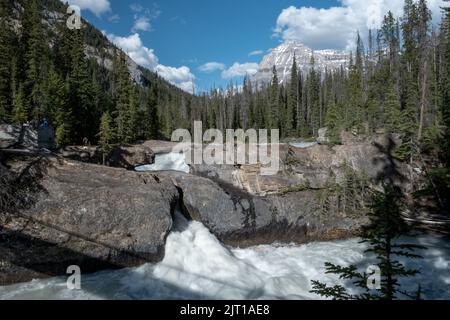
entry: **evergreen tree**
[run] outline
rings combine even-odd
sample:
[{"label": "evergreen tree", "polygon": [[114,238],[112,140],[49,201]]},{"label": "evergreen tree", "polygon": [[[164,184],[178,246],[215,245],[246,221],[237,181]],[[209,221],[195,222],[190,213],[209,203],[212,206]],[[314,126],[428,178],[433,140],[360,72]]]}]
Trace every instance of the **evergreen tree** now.
[{"label": "evergreen tree", "polygon": [[357,133],[362,133],[364,120],[363,113],[363,102],[360,72],[355,64],[350,66],[349,74],[348,91],[348,109],[346,113],[347,115],[347,129],[355,129]]},{"label": "evergreen tree", "polygon": [[13,36],[9,25],[7,19],[9,12],[8,7],[4,1],[0,1],[0,53],[1,51],[0,58],[0,123],[4,123],[10,121],[13,101],[13,96],[11,91],[12,74],[14,71],[12,67],[13,55]]},{"label": "evergreen tree", "polygon": [[161,129],[159,116],[158,113],[158,102],[159,104],[158,84],[155,82],[151,87],[149,91],[146,105],[145,110],[145,121],[147,122],[146,131],[146,138],[151,139],[159,139]]},{"label": "evergreen tree", "polygon": [[112,150],[114,146],[114,141],[116,140],[114,126],[114,122],[110,114],[107,112],[102,115],[100,123],[100,127],[98,135],[99,137],[99,146],[101,147],[103,158],[103,164],[106,164],[106,159],[107,155],[109,155]]},{"label": "evergreen tree", "polygon": [[313,135],[317,134],[321,124],[320,121],[320,93],[321,89],[320,86],[321,82],[320,73],[316,72],[315,59],[312,55],[310,65],[310,71],[307,78],[306,83],[307,89],[306,87],[305,107],[307,114],[307,120],[309,127],[304,129],[303,135],[307,135],[312,133]]},{"label": "evergreen tree", "polygon": [[384,104],[384,117],[385,121],[384,124],[387,132],[391,133],[395,133],[400,131],[402,120],[402,115],[400,101],[398,96],[395,90],[395,84],[390,84],[387,92]]},{"label": "evergreen tree", "polygon": [[55,126],[55,140],[58,145],[62,146],[70,144],[73,140],[73,125],[74,123],[72,110],[70,109],[67,89],[67,85],[52,67],[49,72],[49,76],[46,87],[46,93],[44,101],[43,117],[49,120],[51,125]]},{"label": "evergreen tree", "polygon": [[450,168],[450,8],[446,7],[443,21],[442,32],[444,33],[443,42],[443,56],[441,68],[441,74],[442,72],[440,88],[442,98],[441,111],[443,120],[443,124],[445,128],[444,138],[442,140],[443,158],[447,166],[447,169]]},{"label": "evergreen tree", "polygon": [[417,90],[413,79],[411,79],[412,75],[410,72],[406,81],[407,91],[407,96],[404,107],[401,113],[400,121],[399,126],[397,133],[400,133],[401,138],[402,142],[398,149],[398,156],[402,159],[406,161],[412,161],[414,156],[417,152],[417,138],[418,116],[418,108],[417,103],[418,101]]},{"label": "evergreen tree", "polygon": [[135,141],[143,137],[142,128],[142,114],[140,108],[139,93],[137,87],[133,84],[130,88],[130,106],[129,115],[130,121],[129,123],[131,135],[131,141]]},{"label": "evergreen tree", "polygon": [[114,115],[114,119],[115,121],[117,138],[119,143],[128,143],[132,141],[133,134],[130,125],[130,89],[132,85],[130,73],[129,73],[125,54],[121,51],[118,61],[117,65],[116,86],[116,93],[115,97],[116,103],[116,107]]},{"label": "evergreen tree", "polygon": [[18,93],[15,98],[14,103],[12,119],[13,123],[19,124],[23,124],[27,122],[29,119],[29,111],[27,107],[28,103],[26,98],[23,85],[20,85],[19,88]]},{"label": "evergreen tree", "polygon": [[68,108],[68,97],[66,85],[53,67],[50,70],[45,89],[45,94],[43,104],[42,113],[42,117],[46,119],[53,125],[58,123],[57,118],[58,117],[57,113]]},{"label": "evergreen tree", "polygon": [[272,73],[272,78],[270,87],[269,98],[270,99],[269,106],[269,119],[268,123],[271,129],[276,129],[280,128],[280,119],[279,96],[279,81],[276,68],[277,67],[273,66]]},{"label": "evergreen tree", "polygon": [[287,105],[285,124],[285,132],[288,137],[293,134],[297,124],[298,113],[300,112],[299,107],[299,87],[298,70],[297,63],[295,55],[293,61],[291,72],[291,77],[289,85],[289,89]]},{"label": "evergreen tree", "polygon": [[338,109],[336,105],[334,97],[328,96],[328,101],[326,117],[325,122],[327,129],[327,136],[329,140],[329,144],[332,145],[340,144],[341,142],[342,118]]},{"label": "evergreen tree", "polygon": [[93,98],[91,77],[85,55],[82,30],[75,30],[70,30],[71,40],[71,69],[68,77],[69,93],[69,104],[73,118],[74,123],[70,125],[73,129],[73,134],[72,141],[76,143],[80,143],[86,138],[92,141],[95,139],[96,128],[93,124],[94,119],[93,110]]},{"label": "evergreen tree", "polygon": [[37,4],[37,0],[30,0],[26,6],[23,21],[23,26],[24,34],[22,38],[24,48],[24,89],[27,100],[31,105],[32,118],[36,123],[42,118],[42,113],[44,90],[44,80],[46,76],[47,64],[47,47],[45,40],[44,32],[41,20],[41,15]]}]

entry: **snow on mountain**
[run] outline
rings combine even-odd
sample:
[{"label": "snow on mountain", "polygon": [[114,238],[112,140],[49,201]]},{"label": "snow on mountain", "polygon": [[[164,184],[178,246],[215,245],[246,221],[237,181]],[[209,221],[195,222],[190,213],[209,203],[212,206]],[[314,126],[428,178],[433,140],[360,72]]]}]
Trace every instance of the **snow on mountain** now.
[{"label": "snow on mountain", "polygon": [[297,41],[287,41],[271,51],[268,55],[265,56],[259,66],[258,72],[252,77],[253,81],[261,83],[266,82],[270,82],[272,78],[272,70],[275,64],[280,82],[281,83],[289,82],[294,57],[295,55],[299,70],[305,73],[311,69],[311,57],[314,56],[315,63],[315,67],[318,71],[323,72],[327,69],[330,70],[334,70],[339,68],[342,66],[347,67],[349,61],[350,53],[344,51],[332,50],[314,50]]}]

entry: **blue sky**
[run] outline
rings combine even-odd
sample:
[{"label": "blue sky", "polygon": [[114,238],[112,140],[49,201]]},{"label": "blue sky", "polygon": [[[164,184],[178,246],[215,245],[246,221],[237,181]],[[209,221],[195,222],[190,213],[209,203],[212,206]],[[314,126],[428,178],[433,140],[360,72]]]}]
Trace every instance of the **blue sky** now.
[{"label": "blue sky", "polygon": [[[230,82],[241,83],[244,73],[253,74],[262,56],[285,40],[299,40],[314,49],[350,49],[357,29],[363,34],[372,26],[378,26],[383,16],[389,9],[400,15],[404,0],[205,0],[69,0],[69,3],[79,5],[85,18],[107,34],[109,38],[126,51],[139,63],[158,72],[168,80],[188,91],[195,87],[197,92],[219,86],[225,87]],[[443,0],[428,0],[437,21],[439,15],[438,7]]]}]

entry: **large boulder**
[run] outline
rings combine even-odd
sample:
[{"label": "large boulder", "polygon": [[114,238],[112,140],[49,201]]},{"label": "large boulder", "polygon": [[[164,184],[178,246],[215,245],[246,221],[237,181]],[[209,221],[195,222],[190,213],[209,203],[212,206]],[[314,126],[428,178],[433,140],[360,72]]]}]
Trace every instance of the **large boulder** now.
[{"label": "large boulder", "polygon": [[22,148],[33,149],[38,147],[38,132],[29,126],[25,125],[20,125],[0,124],[0,149],[17,148]]},{"label": "large boulder", "polygon": [[120,146],[116,147],[111,153],[108,158],[108,163],[110,166],[123,168],[127,169],[132,170],[139,166],[153,164],[155,159],[155,154],[153,150],[148,146],[144,144],[138,144],[132,145]]},{"label": "large boulder", "polygon": [[177,142],[166,141],[154,140],[149,140],[142,143],[142,145],[146,147],[151,149],[156,154],[163,154],[172,152],[173,150],[178,144]]},{"label": "large boulder", "polygon": [[223,181],[214,181],[210,179],[187,174],[161,173],[161,175],[172,178],[177,187],[181,190],[185,214],[189,217],[204,224],[210,231],[226,244],[236,246],[247,246],[265,244],[271,244],[278,241],[288,243],[305,243],[310,241],[338,239],[356,234],[367,220],[364,216],[349,217],[336,210],[328,210],[325,214],[320,203],[319,191],[309,190],[293,192],[282,195],[272,195],[264,197],[254,196]]},{"label": "large boulder", "polygon": [[0,254],[1,260],[0,285],[40,278],[65,274],[68,266],[77,264],[84,273],[110,268],[118,268],[135,266],[148,262],[160,261],[163,257],[166,238],[172,227],[172,214],[177,203],[179,194],[170,179],[157,177],[148,173],[139,173],[53,158],[51,159],[35,159],[23,165],[11,164],[11,171],[21,179],[16,181],[17,187],[27,191],[23,199],[17,199],[20,206],[19,210],[0,214]]}]

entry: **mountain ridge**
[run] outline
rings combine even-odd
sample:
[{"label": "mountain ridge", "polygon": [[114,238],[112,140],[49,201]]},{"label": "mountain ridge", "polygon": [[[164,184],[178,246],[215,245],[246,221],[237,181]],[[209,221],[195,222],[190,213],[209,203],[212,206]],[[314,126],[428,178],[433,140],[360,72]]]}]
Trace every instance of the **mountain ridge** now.
[{"label": "mountain ridge", "polygon": [[331,49],[321,50],[313,50],[299,41],[291,40],[283,43],[279,46],[271,50],[262,60],[259,65],[259,70],[252,78],[254,82],[263,83],[267,83],[271,81],[272,77],[272,70],[274,65],[276,67],[280,84],[286,84],[290,79],[292,64],[295,56],[299,71],[305,74],[311,69],[311,58],[314,57],[316,69],[323,73],[326,70],[335,70],[343,66],[347,68],[350,56],[349,52]]}]

